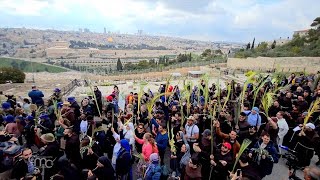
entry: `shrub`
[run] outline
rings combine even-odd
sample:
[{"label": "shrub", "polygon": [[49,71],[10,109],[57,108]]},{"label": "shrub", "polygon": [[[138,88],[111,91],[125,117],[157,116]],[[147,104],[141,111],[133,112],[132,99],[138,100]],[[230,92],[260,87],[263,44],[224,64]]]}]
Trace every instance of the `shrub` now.
[{"label": "shrub", "polygon": [[6,83],[6,81],[12,81],[14,83],[24,83],[24,81],[26,76],[24,72],[18,69],[14,68],[6,67],[2,67],[4,68],[0,68],[0,83]]}]

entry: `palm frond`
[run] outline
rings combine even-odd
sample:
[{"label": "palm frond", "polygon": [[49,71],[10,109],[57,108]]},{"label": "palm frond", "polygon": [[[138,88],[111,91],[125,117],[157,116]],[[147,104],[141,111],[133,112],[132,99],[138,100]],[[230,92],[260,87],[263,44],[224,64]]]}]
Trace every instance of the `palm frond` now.
[{"label": "palm frond", "polygon": [[240,149],[237,155],[236,160],[233,167],[232,172],[234,172],[234,170],[240,158],[243,153],[251,143],[252,141],[248,139],[244,139],[244,140],[241,145]]},{"label": "palm frond", "polygon": [[[243,86],[242,92],[240,94],[240,101],[241,103],[239,107],[241,110],[241,105],[245,104],[244,103],[245,95],[245,93],[247,89],[249,84],[254,82],[255,81],[255,77],[257,74],[257,73],[253,71],[249,71],[246,73],[244,74],[248,77],[247,78]],[[239,109],[237,116],[238,117],[239,117],[241,112]],[[237,123],[238,125],[238,120]]]},{"label": "palm frond", "polygon": [[163,93],[159,94],[153,97],[153,99],[146,104],[149,115],[150,118],[152,115],[152,110],[154,105],[156,101],[160,99],[160,97],[166,95],[164,94],[169,94],[167,93]]},{"label": "palm frond", "polygon": [[305,126],[308,122],[313,113],[318,112],[320,111],[320,98],[319,98],[314,101],[312,103],[308,110],[308,114],[305,116],[304,120],[304,124]]},{"label": "palm frond", "polygon": [[[173,128],[170,129],[172,130],[168,133],[169,137],[169,143],[171,150],[172,153],[176,153],[176,150],[174,137]],[[171,121],[168,121],[168,123],[167,127],[169,127],[169,122]],[[170,135],[171,133],[171,137]]]},{"label": "palm frond", "polygon": [[[96,97],[96,96],[92,87],[92,85],[91,80],[88,80],[89,84],[89,87],[95,101],[96,108],[97,107],[99,107]],[[97,108],[99,116],[100,118],[102,115],[100,111],[100,108]]]},{"label": "palm frond", "polygon": [[137,112],[139,116],[140,113],[141,99],[144,92],[144,85],[142,84],[140,84],[140,90],[138,94],[138,109]]},{"label": "palm frond", "polygon": [[[169,91],[169,89],[170,81],[172,77],[172,75],[171,75],[167,78],[166,82],[166,86],[165,89],[166,87],[165,92],[166,93]],[[167,94],[166,94],[165,95],[165,102],[167,102]]]},{"label": "palm frond", "polygon": [[269,112],[269,108],[273,105],[273,98],[274,94],[271,92],[266,92],[262,98],[262,105],[264,109],[266,116],[269,117],[268,112]]},{"label": "palm frond", "polygon": [[205,74],[204,76],[203,74],[203,78],[205,85],[204,91],[205,105],[207,105],[209,97],[209,74]]},{"label": "palm frond", "polygon": [[227,96],[224,102],[222,109],[225,109],[226,106],[228,101],[229,101],[229,100],[231,93],[231,85],[230,83],[227,87]]},{"label": "palm frond", "polygon": [[213,131],[213,122],[215,119],[217,104],[214,104],[213,108],[211,112],[211,125],[210,123],[211,130],[210,128],[211,132],[211,154],[213,154],[214,147],[213,138],[214,140],[213,136],[214,132]]}]

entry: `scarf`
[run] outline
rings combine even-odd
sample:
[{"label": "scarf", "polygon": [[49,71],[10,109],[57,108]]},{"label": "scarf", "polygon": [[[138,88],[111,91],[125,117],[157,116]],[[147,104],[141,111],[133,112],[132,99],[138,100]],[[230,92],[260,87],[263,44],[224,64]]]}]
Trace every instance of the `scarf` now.
[{"label": "scarf", "polygon": [[186,148],[186,152],[185,153],[182,157],[180,161],[180,166],[182,169],[182,167],[187,165],[189,161],[191,156],[190,151],[190,147],[186,142],[185,144]]}]

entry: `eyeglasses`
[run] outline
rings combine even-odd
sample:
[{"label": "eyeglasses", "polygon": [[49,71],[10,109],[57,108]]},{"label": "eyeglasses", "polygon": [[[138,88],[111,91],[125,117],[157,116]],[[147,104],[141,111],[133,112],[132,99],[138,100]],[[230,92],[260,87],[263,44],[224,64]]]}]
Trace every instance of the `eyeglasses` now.
[{"label": "eyeglasses", "polygon": [[142,127],[138,127],[138,129],[144,129]]}]

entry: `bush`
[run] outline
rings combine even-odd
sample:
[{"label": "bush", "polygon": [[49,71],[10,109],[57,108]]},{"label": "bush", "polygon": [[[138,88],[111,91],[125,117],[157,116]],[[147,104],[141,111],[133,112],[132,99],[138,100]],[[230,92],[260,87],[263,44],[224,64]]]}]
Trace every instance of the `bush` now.
[{"label": "bush", "polygon": [[4,68],[0,68],[0,83],[2,84],[7,82],[5,81],[12,81],[14,83],[24,83],[24,81],[26,76],[24,72],[18,69],[14,68],[6,67],[2,67]]}]

